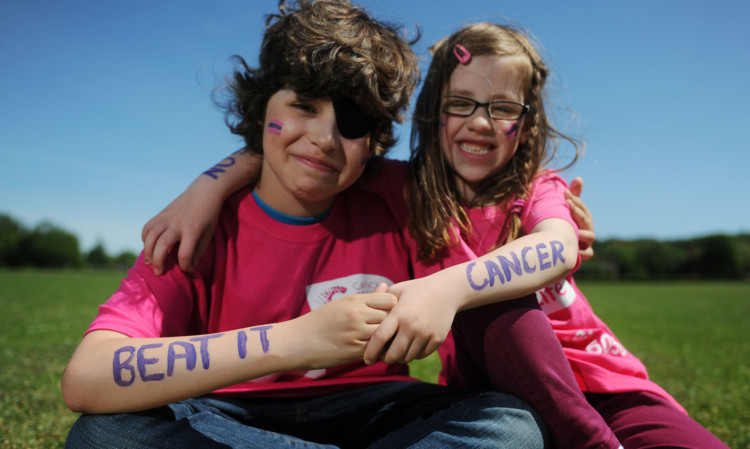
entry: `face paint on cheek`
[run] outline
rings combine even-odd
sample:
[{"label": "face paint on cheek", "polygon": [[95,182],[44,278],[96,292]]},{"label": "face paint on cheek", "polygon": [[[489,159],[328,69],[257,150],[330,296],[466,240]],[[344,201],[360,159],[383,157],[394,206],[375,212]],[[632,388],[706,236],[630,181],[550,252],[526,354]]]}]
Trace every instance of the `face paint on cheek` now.
[{"label": "face paint on cheek", "polygon": [[333,101],[333,105],[338,129],[341,136],[347,139],[357,139],[365,136],[371,131],[374,125],[374,121],[371,117],[367,116],[351,98],[343,97]]},{"label": "face paint on cheek", "polygon": [[447,120],[445,116],[441,116],[439,120],[439,122],[440,126],[444,128],[447,124]]},{"label": "face paint on cheek", "polygon": [[269,132],[276,135],[280,135],[282,130],[283,122],[279,121],[280,120],[271,119],[269,122],[267,129],[268,131]]},{"label": "face paint on cheek", "polygon": [[505,135],[506,136],[510,138],[515,138],[518,134],[518,124],[513,124],[507,128],[503,131]]},{"label": "face paint on cheek", "polygon": [[369,160],[369,157],[365,157],[361,162],[361,166],[362,166],[366,165]]}]

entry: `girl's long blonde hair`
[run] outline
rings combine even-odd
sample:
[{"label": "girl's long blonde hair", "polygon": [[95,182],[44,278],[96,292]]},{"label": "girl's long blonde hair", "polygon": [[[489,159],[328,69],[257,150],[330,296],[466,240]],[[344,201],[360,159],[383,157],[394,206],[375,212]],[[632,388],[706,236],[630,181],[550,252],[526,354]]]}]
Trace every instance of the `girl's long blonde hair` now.
[{"label": "girl's long blonde hair", "polygon": [[[456,242],[459,237],[456,232],[467,235],[471,232],[471,224],[464,206],[473,207],[504,204],[509,213],[514,200],[526,198],[533,177],[556,155],[558,139],[568,140],[575,148],[575,156],[565,169],[576,161],[581,151],[581,143],[555,130],[549,122],[544,106],[545,86],[549,71],[531,40],[525,33],[509,26],[486,23],[478,23],[467,26],[432,46],[433,58],[422,89],[418,97],[413,117],[408,195],[409,229],[418,243],[418,258],[431,259]],[[482,182],[471,204],[464,204],[457,188],[454,171],[448,163],[440,146],[439,137],[442,93],[459,61],[454,52],[457,44],[466,49],[473,56],[511,56],[521,61],[519,68],[527,77],[523,99],[531,107],[518,134],[525,137],[511,160],[499,171]],[[522,229],[519,213],[508,214],[498,246],[521,235]]]}]

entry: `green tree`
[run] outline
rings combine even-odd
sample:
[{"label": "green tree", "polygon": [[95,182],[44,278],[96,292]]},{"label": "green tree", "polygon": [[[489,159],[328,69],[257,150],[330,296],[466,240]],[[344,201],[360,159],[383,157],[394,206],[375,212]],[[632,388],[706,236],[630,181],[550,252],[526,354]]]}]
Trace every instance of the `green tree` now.
[{"label": "green tree", "polygon": [[741,277],[743,273],[743,255],[738,239],[725,235],[715,235],[706,237],[697,240],[698,250],[699,255],[696,264],[697,271],[704,277],[711,278],[723,278],[736,279]]},{"label": "green tree", "polygon": [[129,251],[124,251],[118,255],[114,258],[114,262],[115,266],[119,269],[127,269],[134,265],[137,258],[137,254]]},{"label": "green tree", "polygon": [[667,279],[677,277],[685,259],[685,255],[675,243],[655,240],[640,240],[637,245],[635,253],[636,260],[638,260],[644,269],[644,274],[647,279]]},{"label": "green tree", "polygon": [[87,253],[86,258],[87,263],[93,268],[105,268],[110,266],[112,262],[106,251],[102,242],[99,242]]},{"label": "green tree", "polygon": [[20,263],[19,254],[19,250],[22,242],[29,232],[21,223],[6,214],[0,214],[0,266],[16,266]]},{"label": "green tree", "polygon": [[23,241],[20,248],[24,261],[29,265],[40,267],[71,268],[81,266],[81,259],[78,238],[73,234],[58,227],[46,221],[38,225]]}]

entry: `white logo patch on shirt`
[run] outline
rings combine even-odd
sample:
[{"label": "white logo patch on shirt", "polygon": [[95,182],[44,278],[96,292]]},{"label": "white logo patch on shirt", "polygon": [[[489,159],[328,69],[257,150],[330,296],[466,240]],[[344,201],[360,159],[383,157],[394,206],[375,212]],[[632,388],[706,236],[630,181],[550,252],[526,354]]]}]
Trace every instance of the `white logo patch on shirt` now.
[{"label": "white logo patch on shirt", "polygon": [[570,306],[576,299],[576,293],[572,286],[565,280],[546,287],[542,290],[536,292],[537,299],[542,309],[547,315],[566,308]]},{"label": "white logo patch on shirt", "polygon": [[360,273],[333,280],[321,282],[309,285],[306,290],[307,301],[312,311],[336,298],[352,294],[369,293],[373,291],[379,284],[383,282],[390,286],[394,283],[389,279],[385,277],[377,275]]}]

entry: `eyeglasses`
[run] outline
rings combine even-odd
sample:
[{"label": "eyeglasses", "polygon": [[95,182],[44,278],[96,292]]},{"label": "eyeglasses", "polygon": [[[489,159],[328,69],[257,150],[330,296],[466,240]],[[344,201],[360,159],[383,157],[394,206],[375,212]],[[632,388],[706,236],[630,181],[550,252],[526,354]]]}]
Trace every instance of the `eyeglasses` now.
[{"label": "eyeglasses", "polygon": [[516,102],[503,100],[486,102],[480,102],[468,97],[453,95],[443,96],[444,100],[442,110],[446,114],[463,117],[470,117],[480,107],[487,108],[490,118],[501,120],[518,120],[531,109],[529,105]]}]

